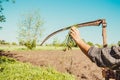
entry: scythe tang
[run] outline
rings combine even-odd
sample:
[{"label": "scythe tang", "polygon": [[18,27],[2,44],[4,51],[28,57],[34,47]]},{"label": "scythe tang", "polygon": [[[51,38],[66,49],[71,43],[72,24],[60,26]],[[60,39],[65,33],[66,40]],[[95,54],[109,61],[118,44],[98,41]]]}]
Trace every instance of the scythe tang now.
[{"label": "scythe tang", "polygon": [[106,40],[106,24],[105,19],[100,19],[98,20],[92,21],[78,24],[67,27],[60,29],[50,34],[44,39],[40,45],[42,46],[44,42],[48,40],[49,38],[58,33],[69,29],[73,26],[76,26],[77,28],[89,26],[100,26],[98,25],[102,24],[102,28],[104,28],[102,30],[103,42],[104,47],[107,43]]}]

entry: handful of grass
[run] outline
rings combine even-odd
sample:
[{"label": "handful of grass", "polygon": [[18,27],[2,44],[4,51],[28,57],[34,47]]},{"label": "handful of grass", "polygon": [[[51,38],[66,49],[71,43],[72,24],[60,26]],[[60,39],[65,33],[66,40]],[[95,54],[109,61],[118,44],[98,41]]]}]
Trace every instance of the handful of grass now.
[{"label": "handful of grass", "polygon": [[71,48],[76,46],[76,44],[74,40],[73,40],[70,34],[69,32],[66,38],[66,47],[68,50],[73,49]]}]

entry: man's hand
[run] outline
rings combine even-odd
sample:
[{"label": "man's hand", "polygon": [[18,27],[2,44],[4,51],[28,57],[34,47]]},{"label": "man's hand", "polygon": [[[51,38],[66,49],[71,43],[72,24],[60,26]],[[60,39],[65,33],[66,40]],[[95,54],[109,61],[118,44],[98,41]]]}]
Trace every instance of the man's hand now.
[{"label": "man's hand", "polygon": [[72,27],[70,30],[70,34],[76,43],[85,55],[89,57],[88,54],[88,50],[89,50],[91,46],[90,46],[83,41],[80,36],[80,34],[77,28],[76,30],[76,27]]},{"label": "man's hand", "polygon": [[77,43],[81,40],[79,30],[75,27],[73,26],[70,30],[70,34],[74,41]]}]

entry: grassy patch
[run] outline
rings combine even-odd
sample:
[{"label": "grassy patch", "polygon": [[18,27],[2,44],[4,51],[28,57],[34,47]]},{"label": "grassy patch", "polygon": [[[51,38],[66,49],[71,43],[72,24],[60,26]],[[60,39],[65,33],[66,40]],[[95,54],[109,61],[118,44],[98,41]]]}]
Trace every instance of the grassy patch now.
[{"label": "grassy patch", "polygon": [[74,76],[70,75],[66,73],[61,73],[56,71],[55,69],[51,68],[47,67],[49,68],[42,68],[34,66],[30,65],[32,64],[22,63],[17,61],[13,59],[4,57],[0,57],[0,80],[75,80]]},{"label": "grassy patch", "polygon": [[[10,45],[1,45],[0,48],[0,50],[7,51],[17,51],[26,50],[30,50],[25,47],[26,46],[22,46]],[[32,50],[62,50],[66,47],[61,47],[49,46],[38,46]],[[80,49],[78,48],[73,47],[72,49],[74,50],[75,49]]]}]

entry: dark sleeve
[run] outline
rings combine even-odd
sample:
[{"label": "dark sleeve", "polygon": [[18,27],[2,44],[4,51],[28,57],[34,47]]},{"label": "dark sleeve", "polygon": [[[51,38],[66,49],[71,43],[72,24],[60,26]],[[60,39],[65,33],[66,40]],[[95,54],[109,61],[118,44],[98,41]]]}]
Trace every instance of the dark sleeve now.
[{"label": "dark sleeve", "polygon": [[99,67],[107,67],[112,68],[113,66],[120,65],[120,49],[119,51],[120,47],[116,47],[106,48],[101,48],[91,47],[88,52],[89,58],[90,58],[92,62],[96,63]]}]

